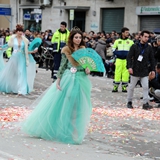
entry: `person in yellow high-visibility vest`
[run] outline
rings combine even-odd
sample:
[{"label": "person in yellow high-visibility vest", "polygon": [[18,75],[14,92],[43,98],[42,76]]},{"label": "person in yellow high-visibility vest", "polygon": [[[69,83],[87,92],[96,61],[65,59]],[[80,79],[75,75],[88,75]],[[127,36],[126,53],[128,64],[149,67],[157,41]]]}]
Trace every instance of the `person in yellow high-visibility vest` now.
[{"label": "person in yellow high-visibility vest", "polygon": [[118,87],[121,82],[122,88],[122,92],[127,92],[127,88],[129,79],[129,75],[128,71],[126,67],[126,59],[128,52],[130,49],[130,47],[135,43],[127,37],[129,37],[129,29],[125,27],[121,29],[121,37],[115,41],[113,46],[112,48],[115,56],[116,56],[115,68],[114,83],[113,81],[114,86],[112,92],[118,92]]},{"label": "person in yellow high-visibility vest", "polygon": [[65,27],[67,27],[67,23],[63,21],[60,24],[60,29],[57,30],[53,35],[51,41],[53,45],[53,51],[54,55],[53,64],[53,68],[51,77],[53,78],[53,83],[57,78],[57,72],[58,72],[61,60],[61,49],[67,44],[69,35],[70,33],[68,29]]},{"label": "person in yellow high-visibility vest", "polygon": [[[7,58],[10,58],[11,56],[11,52],[12,48],[10,46],[6,51]],[[9,40],[11,36],[10,37],[9,31],[6,31],[5,43],[8,43]]]}]

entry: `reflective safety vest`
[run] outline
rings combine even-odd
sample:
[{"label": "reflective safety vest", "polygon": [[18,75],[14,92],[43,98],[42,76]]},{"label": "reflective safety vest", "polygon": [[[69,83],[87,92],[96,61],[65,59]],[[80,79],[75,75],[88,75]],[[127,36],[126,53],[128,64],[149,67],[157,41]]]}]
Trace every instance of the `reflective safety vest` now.
[{"label": "reflective safety vest", "polygon": [[134,43],[132,40],[128,39],[122,39],[121,38],[117,39],[114,43],[114,44],[112,48],[114,53],[114,56],[115,54],[117,58],[122,59],[126,59],[128,52],[130,49],[130,48]]},{"label": "reflective safety vest", "polygon": [[59,52],[59,50],[60,50],[65,46],[68,41],[69,34],[70,34],[69,30],[66,29],[66,32],[63,33],[58,30],[53,34],[51,42],[52,42],[53,46],[53,52]]},{"label": "reflective safety vest", "polygon": [[11,36],[9,35],[10,36],[6,36],[5,39],[5,43],[9,43],[8,42]]}]

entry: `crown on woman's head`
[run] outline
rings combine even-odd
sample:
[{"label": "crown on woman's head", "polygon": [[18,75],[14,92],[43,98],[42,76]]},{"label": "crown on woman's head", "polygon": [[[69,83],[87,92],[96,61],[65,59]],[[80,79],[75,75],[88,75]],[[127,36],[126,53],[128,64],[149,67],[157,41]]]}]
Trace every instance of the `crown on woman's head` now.
[{"label": "crown on woman's head", "polygon": [[71,32],[74,31],[81,31],[80,28],[79,28],[76,26],[72,28],[71,31]]}]

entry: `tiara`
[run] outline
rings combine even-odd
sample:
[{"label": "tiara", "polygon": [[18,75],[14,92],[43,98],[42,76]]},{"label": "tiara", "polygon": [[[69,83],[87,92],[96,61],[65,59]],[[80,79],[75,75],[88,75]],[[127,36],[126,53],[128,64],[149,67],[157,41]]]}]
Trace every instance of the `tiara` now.
[{"label": "tiara", "polygon": [[72,28],[71,31],[81,31],[80,28],[79,28],[76,26]]}]

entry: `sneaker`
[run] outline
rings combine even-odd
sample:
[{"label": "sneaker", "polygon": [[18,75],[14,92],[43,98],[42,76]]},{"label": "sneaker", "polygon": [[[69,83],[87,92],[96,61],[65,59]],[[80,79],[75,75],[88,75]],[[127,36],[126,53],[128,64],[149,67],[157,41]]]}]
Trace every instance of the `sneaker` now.
[{"label": "sneaker", "polygon": [[127,87],[123,85],[122,88],[122,92],[127,92]]},{"label": "sneaker", "polygon": [[133,109],[132,102],[128,102],[127,104],[127,108]]},{"label": "sneaker", "polygon": [[118,86],[116,85],[114,85],[114,87],[112,91],[113,92],[118,92]]},{"label": "sneaker", "polygon": [[143,109],[148,110],[154,108],[152,106],[147,103],[145,104],[143,104]]}]

